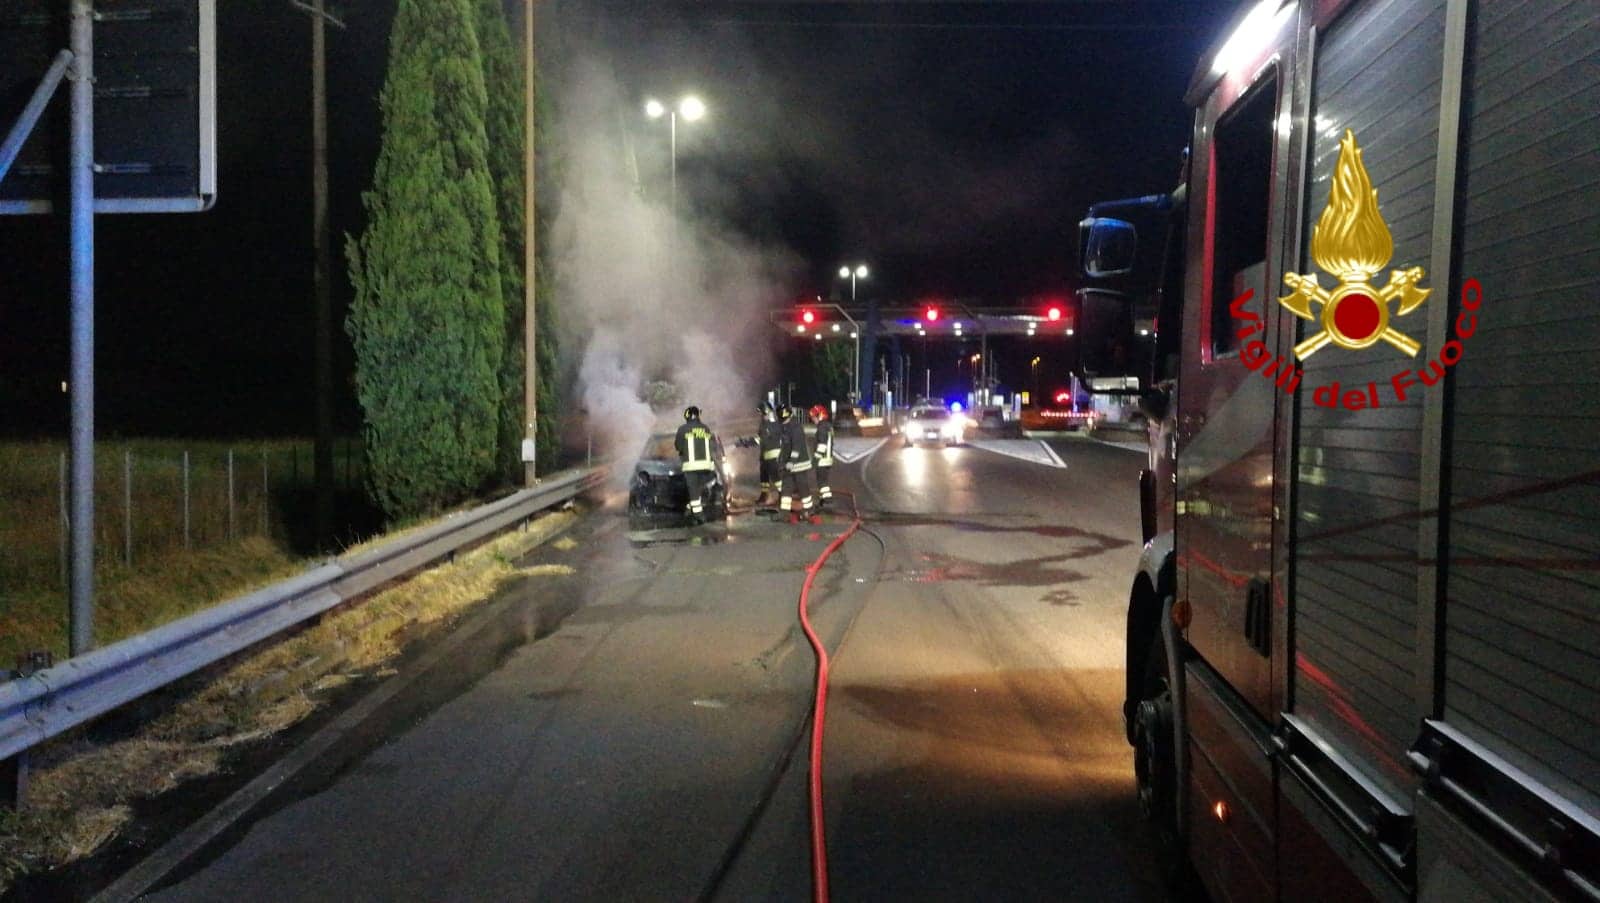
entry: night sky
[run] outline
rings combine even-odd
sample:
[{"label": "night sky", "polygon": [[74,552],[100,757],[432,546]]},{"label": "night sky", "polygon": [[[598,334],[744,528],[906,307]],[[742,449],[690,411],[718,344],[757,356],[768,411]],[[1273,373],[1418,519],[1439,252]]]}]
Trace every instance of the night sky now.
[{"label": "night sky", "polygon": [[[680,198],[695,212],[802,261],[800,293],[836,293],[835,269],[843,261],[866,260],[874,270],[863,291],[890,302],[950,294],[1008,306],[1027,294],[1071,292],[1077,221],[1094,201],[1164,190],[1173,186],[1189,123],[1180,98],[1197,59],[1238,5],[1232,0],[1064,0],[1060,2],[746,3],[542,0],[540,52],[553,80],[573,53],[607,54],[619,79],[643,97],[698,92],[712,109],[707,121],[680,129]],[[102,434],[307,434],[311,427],[311,320],[309,24],[288,2],[221,3],[219,35],[221,189],[213,212],[182,216],[107,216],[98,218],[98,414]],[[64,223],[53,217],[0,218],[0,432],[14,436],[61,435],[65,427],[66,299]],[[360,229],[360,191],[367,187],[377,147],[377,108],[394,0],[353,0],[340,5],[350,29],[329,34],[333,225],[336,236]],[[667,159],[665,134],[639,116],[635,136],[644,182],[658,184]],[[341,340],[344,422],[352,429],[359,420],[348,394],[348,352]],[[342,252],[334,258],[339,315],[348,296]]]}]

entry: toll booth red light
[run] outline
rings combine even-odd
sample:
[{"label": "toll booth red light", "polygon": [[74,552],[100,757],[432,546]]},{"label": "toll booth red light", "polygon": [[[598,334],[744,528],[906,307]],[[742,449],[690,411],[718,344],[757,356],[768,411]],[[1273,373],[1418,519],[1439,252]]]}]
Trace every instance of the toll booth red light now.
[{"label": "toll booth red light", "polygon": [[925,309],[924,316],[928,322],[934,322],[939,319],[940,313],[937,307],[931,306]]},{"label": "toll booth red light", "polygon": [[1048,308],[1046,315],[1048,320],[1053,321],[1059,321],[1062,316],[1061,308],[1052,306],[1053,307]]},{"label": "toll booth red light", "polygon": [[808,309],[801,312],[801,319],[804,324],[810,325],[814,323],[816,318],[814,311]]}]

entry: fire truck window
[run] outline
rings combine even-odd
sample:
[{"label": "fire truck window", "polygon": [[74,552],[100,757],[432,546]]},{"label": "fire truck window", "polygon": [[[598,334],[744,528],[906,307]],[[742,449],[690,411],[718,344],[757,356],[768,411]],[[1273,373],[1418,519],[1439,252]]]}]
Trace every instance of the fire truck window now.
[{"label": "fire truck window", "polygon": [[1210,301],[1210,350],[1212,358],[1234,352],[1240,344],[1229,306],[1231,301],[1248,289],[1256,292],[1248,307],[1257,313],[1265,311],[1265,266],[1277,77],[1275,72],[1252,89],[1218,125],[1214,140],[1216,197],[1212,295]]}]

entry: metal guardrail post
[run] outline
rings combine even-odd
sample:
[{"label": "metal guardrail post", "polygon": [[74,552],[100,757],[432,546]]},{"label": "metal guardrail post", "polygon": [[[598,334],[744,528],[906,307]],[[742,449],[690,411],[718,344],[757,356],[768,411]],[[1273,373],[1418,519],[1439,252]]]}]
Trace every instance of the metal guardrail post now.
[{"label": "metal guardrail post", "polygon": [[25,750],[12,757],[0,761],[0,809],[16,809],[25,804],[28,772],[28,754]]}]

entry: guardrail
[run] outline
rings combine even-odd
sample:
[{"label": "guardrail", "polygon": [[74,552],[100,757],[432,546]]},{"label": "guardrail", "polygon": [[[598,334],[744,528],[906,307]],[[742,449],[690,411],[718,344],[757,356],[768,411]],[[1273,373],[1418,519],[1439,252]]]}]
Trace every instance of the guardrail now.
[{"label": "guardrail", "polygon": [[444,518],[441,522],[370,549],[335,559],[292,578],[23,677],[0,684],[0,786],[0,801],[19,796],[25,770],[19,760],[30,748],[357,597],[501,531],[542,510],[570,501],[605,481],[606,468],[596,467],[567,472],[494,502]]}]

